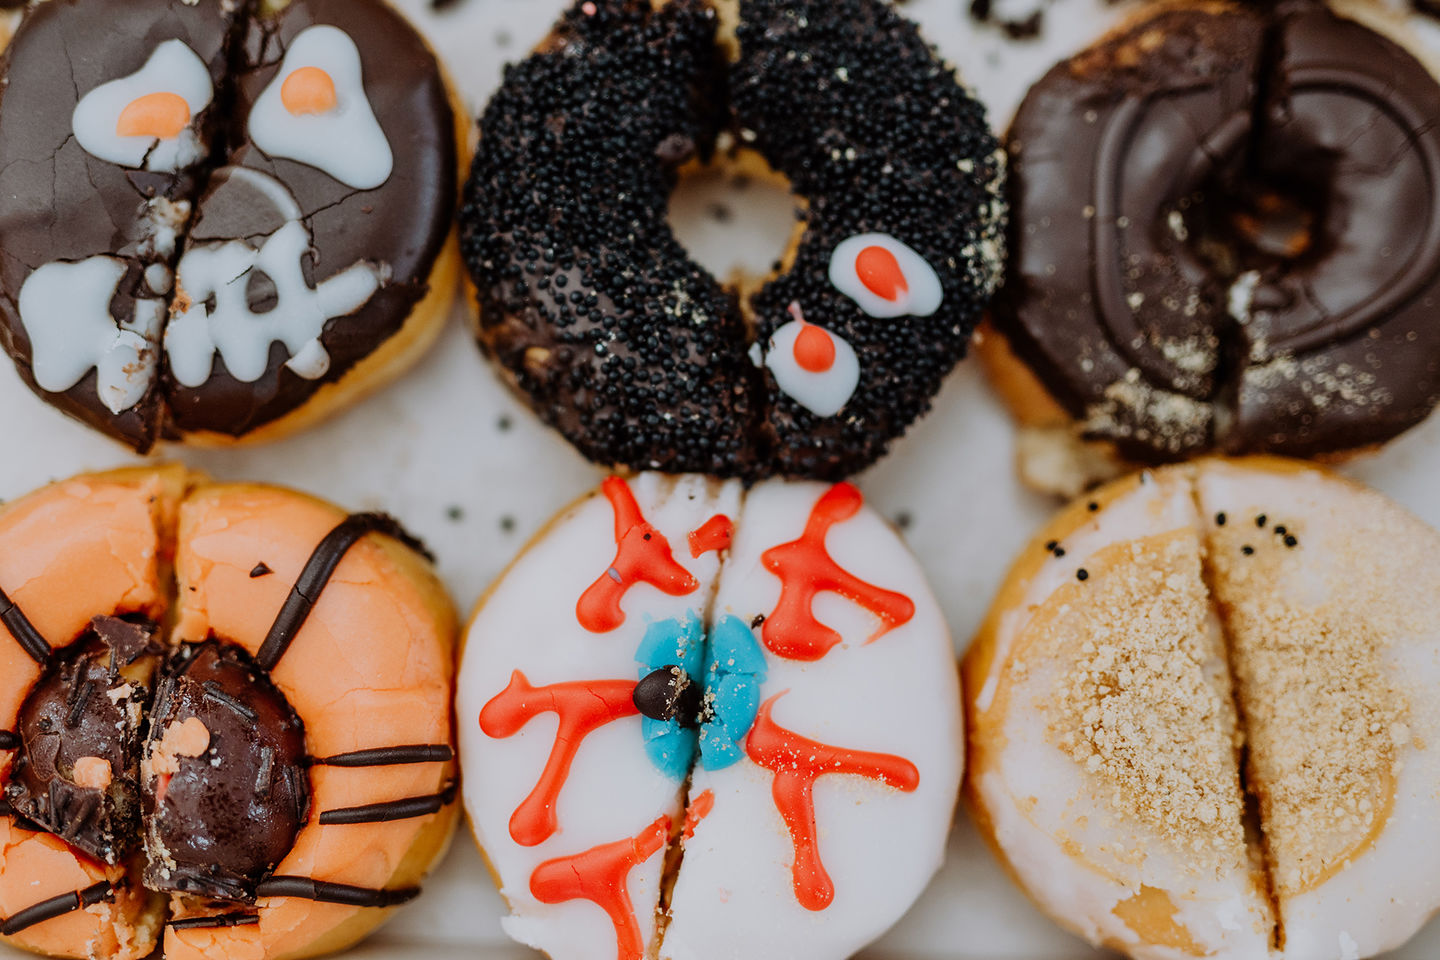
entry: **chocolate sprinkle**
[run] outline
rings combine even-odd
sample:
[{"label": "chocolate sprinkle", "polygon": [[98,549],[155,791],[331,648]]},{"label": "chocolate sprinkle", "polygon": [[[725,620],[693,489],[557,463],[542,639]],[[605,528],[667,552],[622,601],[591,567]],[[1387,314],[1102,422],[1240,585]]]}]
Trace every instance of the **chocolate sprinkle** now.
[{"label": "chocolate sprinkle", "polygon": [[387,747],[358,751],[311,761],[316,765],[351,768],[452,761],[454,754],[452,748],[446,745],[435,744]]},{"label": "chocolate sprinkle", "polygon": [[0,620],[27,654],[38,664],[46,665],[53,651],[49,644],[33,625],[18,606],[0,588]]},{"label": "chocolate sprinkle", "polygon": [[246,721],[253,722],[258,718],[256,712],[235,698],[226,693],[216,682],[207,680],[203,685],[203,696],[208,700],[212,701],[236,714]]},{"label": "chocolate sprinkle", "polygon": [[256,895],[261,898],[290,898],[368,908],[387,908],[407,903],[419,896],[421,891],[418,886],[391,890],[368,888],[325,882],[297,876],[276,876],[263,881],[257,886]]},{"label": "chocolate sprinkle", "polygon": [[263,562],[259,562],[252,569],[249,574],[250,579],[254,579],[269,575],[274,572],[268,565]]},{"label": "chocolate sprinkle", "polygon": [[415,818],[435,813],[454,801],[456,793],[456,784],[452,783],[443,790],[436,794],[322,812],[319,818],[320,825],[347,825],[389,822]]},{"label": "chocolate sprinkle", "polygon": [[20,912],[0,923],[0,935],[12,936],[39,924],[112,898],[114,894],[114,887],[108,882],[101,882],[82,890],[53,897]]},{"label": "chocolate sprinkle", "polygon": [[367,513],[350,516],[330,532],[313,551],[269,631],[255,659],[263,670],[272,671],[279,662],[310,614],[311,610],[346,553],[367,534],[376,533],[391,537],[433,561],[433,557],[420,542],[403,529],[396,520],[384,514]]},{"label": "chocolate sprinkle", "polygon": [[1082,568],[1077,571],[1077,579],[1082,582],[1088,580],[1089,576],[1088,570]]},{"label": "chocolate sprinkle", "polygon": [[244,913],[228,913],[209,916],[203,916],[169,921],[168,926],[174,930],[224,928],[240,926],[255,925],[259,923],[259,915]]}]

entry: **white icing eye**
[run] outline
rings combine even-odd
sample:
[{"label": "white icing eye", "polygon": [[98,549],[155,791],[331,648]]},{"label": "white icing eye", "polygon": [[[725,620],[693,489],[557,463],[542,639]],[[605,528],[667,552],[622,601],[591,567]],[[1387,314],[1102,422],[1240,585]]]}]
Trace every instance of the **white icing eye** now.
[{"label": "white icing eye", "polygon": [[772,337],[764,361],[782,391],[818,416],[831,417],[840,412],[854,393],[860,377],[859,361],[853,347],[842,337],[806,321],[792,307],[797,319],[779,328]]},{"label": "white icing eye", "polygon": [[128,323],[118,324],[110,314],[111,302],[127,269],[123,261],[103,255],[76,262],[51,262],[32,272],[22,285],[18,300],[19,313],[31,345],[32,372],[38,385],[48,392],[63,392],[77,385],[93,367],[97,372],[97,390],[100,400],[117,416],[141,401],[155,379],[157,363],[156,343],[164,310],[163,300],[139,299],[134,304],[135,317]]},{"label": "white icing eye", "polygon": [[276,76],[257,99],[248,121],[249,138],[268,156],[295,160],[320,169],[351,188],[366,190],[381,186],[391,176],[394,156],[364,90],[360,54],[353,40],[343,30],[322,24],[304,30],[291,42]]},{"label": "white icing eye", "polygon": [[160,172],[175,172],[202,159],[206,150],[193,126],[193,120],[212,102],[214,85],[202,59],[181,40],[168,40],[158,45],[139,71],[96,87],[79,100],[72,115],[72,128],[78,144],[94,157],[125,167]]},{"label": "white icing eye", "polygon": [[884,319],[908,316],[923,317],[933,315],[943,301],[943,292],[938,276],[928,262],[909,246],[886,234],[871,233],[854,236],[840,243],[832,254],[829,270],[830,281],[838,290],[851,298],[870,316]]}]

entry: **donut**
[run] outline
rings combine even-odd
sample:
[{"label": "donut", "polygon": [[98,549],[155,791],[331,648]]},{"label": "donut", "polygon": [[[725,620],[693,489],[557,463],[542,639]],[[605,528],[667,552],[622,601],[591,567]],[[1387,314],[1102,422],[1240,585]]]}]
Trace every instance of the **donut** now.
[{"label": "donut", "polygon": [[[1210,1],[1150,6],[1098,43],[1055,66],[1029,91],[1006,136],[1011,165],[1008,281],[994,303],[987,359],[1040,454],[1091,440],[1114,475],[1122,463],[1157,464],[1211,452],[1336,459],[1382,444],[1424,419],[1440,400],[1440,330],[1431,321],[1440,285],[1440,85],[1413,46],[1405,25],[1366,5],[1297,0],[1253,5]],[[1084,483],[1038,467],[1033,472],[1072,492]]]},{"label": "donut", "polygon": [[[909,22],[879,0],[671,0],[583,0],[571,8],[530,58],[512,67],[480,120],[481,139],[461,207],[461,246],[478,298],[478,339],[509,385],[586,457],[603,465],[752,479],[775,474],[837,481],[872,462],[928,407],[942,379],[959,359],[1000,274],[1004,161],[979,105]],[[775,271],[751,297],[723,285],[686,254],[667,222],[667,201],[680,176],[710,163],[752,170],[786,181],[804,207],[794,240]]]},{"label": "donut", "polygon": [[434,54],[406,20],[382,0],[297,0],[276,4],[222,0],[63,0],[29,7],[0,64],[0,339],[35,393],[66,413],[144,453],[162,439],[210,445],[269,440],[316,422],[400,373],[437,335],[454,293],[460,265],[452,218],[458,194],[462,122]]},{"label": "donut", "polygon": [[458,815],[451,707],[456,614],[418,545],[388,516],[347,514],[321,501],[281,488],[211,483],[177,466],[76,476],[6,505],[0,513],[0,926],[0,942],[49,956],[87,960],[138,960],[160,949],[166,960],[306,958],[350,946],[419,892],[419,882],[448,842]]},{"label": "donut", "polygon": [[940,866],[958,792],[964,750],[957,673],[947,628],[917,562],[853,485],[767,480],[746,491],[737,480],[642,473],[629,480],[615,477],[552,520],[483,598],[466,632],[457,697],[464,802],[475,835],[510,911],[502,923],[509,936],[558,960],[719,960],[850,957],[901,917]]},{"label": "donut", "polygon": [[1044,910],[1080,936],[1137,960],[1219,957],[1360,958],[1401,947],[1440,906],[1440,883],[1428,866],[1440,848],[1440,716],[1432,694],[1440,675],[1440,534],[1374,491],[1301,461],[1259,457],[1203,460],[1122,479],[1069,506],[1018,558],[963,664],[969,743],[966,795],[982,831],[1019,883]]}]

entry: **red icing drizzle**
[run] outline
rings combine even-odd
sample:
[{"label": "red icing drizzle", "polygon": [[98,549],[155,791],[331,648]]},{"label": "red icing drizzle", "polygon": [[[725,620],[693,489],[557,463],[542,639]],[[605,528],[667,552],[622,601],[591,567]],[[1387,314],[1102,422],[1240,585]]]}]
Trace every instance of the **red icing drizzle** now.
[{"label": "red icing drizzle", "polygon": [[841,568],[829,555],[824,542],[830,527],[854,517],[864,503],[861,492],[846,482],[831,487],[815,504],[800,539],[768,549],[761,557],[764,567],[782,580],[781,595],[774,611],[763,624],[762,637],[767,648],[777,655],[791,660],[814,661],[822,658],[842,640],[838,632],[818,622],[811,611],[814,598],[821,592],[835,592],[875,614],[882,622],[870,641],[912,619],[916,607],[908,596],[866,583]]},{"label": "red icing drizzle", "polygon": [[683,834],[686,839],[693,838],[696,829],[701,821],[712,812],[714,805],[714,795],[712,790],[707,789],[692,800],[687,808]]},{"label": "red icing drizzle", "polygon": [[697,558],[709,551],[721,552],[730,547],[733,531],[733,521],[725,514],[716,514],[698,528],[688,534],[689,547],[692,558]]},{"label": "red icing drizzle", "polygon": [[613,563],[581,596],[577,605],[577,617],[583,628],[596,633],[605,633],[617,628],[626,620],[620,604],[623,595],[635,584],[645,581],[670,596],[682,596],[698,590],[698,581],[674,559],[667,539],[652,525],[646,521],[628,483],[617,477],[609,477],[601,488],[614,509],[617,552]]},{"label": "red icing drizzle", "polygon": [[593,848],[576,855],[554,859],[540,864],[531,875],[530,888],[533,895],[541,903],[554,904],[579,899],[590,900],[605,910],[614,925],[618,947],[618,960],[644,960],[645,943],[628,890],[628,875],[635,866],[647,860],[666,846],[670,833],[670,817],[662,816],[637,836]]},{"label": "red icing drizzle", "polygon": [[555,806],[577,752],[585,737],[600,727],[617,720],[639,714],[632,700],[636,682],[627,680],[569,682],[538,688],[531,686],[524,674],[517,669],[506,689],[486,704],[479,717],[480,727],[487,736],[498,739],[512,737],[539,714],[555,712],[559,719],[555,742],[537,785],[515,811],[510,820],[510,835],[521,846],[536,846],[551,837],[558,828]]},{"label": "red icing drizzle", "polygon": [[769,698],[761,707],[746,743],[746,752],[753,762],[774,772],[772,792],[777,807],[790,832],[795,849],[792,871],[794,892],[800,904],[813,912],[827,908],[834,899],[834,886],[820,859],[813,791],[815,780],[822,775],[849,775],[865,777],[910,793],[919,787],[919,770],[909,761],[895,755],[847,750],[812,741],[781,727],[770,717],[773,706],[788,690]]},{"label": "red icing drizzle", "polygon": [[894,254],[884,247],[875,245],[865,247],[858,255],[855,264],[857,275],[866,288],[878,296],[892,302],[898,300],[901,295],[908,292],[908,285],[903,270]]}]

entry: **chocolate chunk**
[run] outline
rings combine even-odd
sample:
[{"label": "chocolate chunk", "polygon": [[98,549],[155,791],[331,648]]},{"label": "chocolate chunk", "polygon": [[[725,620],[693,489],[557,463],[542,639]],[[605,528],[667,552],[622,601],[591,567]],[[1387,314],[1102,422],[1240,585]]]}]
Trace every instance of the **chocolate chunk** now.
[{"label": "chocolate chunk", "polygon": [[683,726],[693,726],[699,713],[703,692],[701,686],[693,683],[680,666],[668,665],[655,670],[640,680],[632,696],[633,703],[643,716],[660,721],[679,720]]},{"label": "chocolate chunk", "polygon": [[142,784],[145,807],[145,841],[149,862],[144,875],[145,886],[156,891],[185,893],[234,902],[253,902],[256,884],[273,870],[290,851],[309,810],[309,780],[304,771],[305,746],[302,722],[270,680],[240,648],[214,641],[178,650],[162,670],[146,748],[153,766],[168,729],[196,717],[209,733],[208,749],[199,757],[176,756],[174,774],[153,773]]},{"label": "chocolate chunk", "polygon": [[[116,649],[135,653],[125,665],[130,665],[149,648],[149,628],[115,619],[97,618],[90,636],[59,652],[22,704],[17,726],[18,752],[4,796],[16,813],[44,830],[62,838],[95,859],[111,864],[119,863],[135,845],[140,805],[136,784],[141,747],[140,710],[132,707],[148,703],[148,689],[137,680],[124,678],[110,665]],[[108,786],[97,786],[76,770],[81,760],[93,768],[97,762],[108,766]]]},{"label": "chocolate chunk", "polygon": [[101,616],[93,619],[91,625],[98,638],[109,648],[110,654],[108,662],[112,673],[132,664],[143,654],[157,651],[153,642],[154,628],[115,617]]}]

